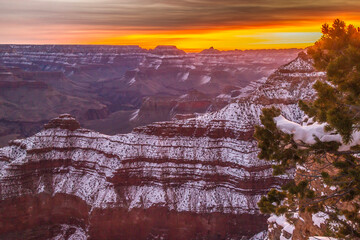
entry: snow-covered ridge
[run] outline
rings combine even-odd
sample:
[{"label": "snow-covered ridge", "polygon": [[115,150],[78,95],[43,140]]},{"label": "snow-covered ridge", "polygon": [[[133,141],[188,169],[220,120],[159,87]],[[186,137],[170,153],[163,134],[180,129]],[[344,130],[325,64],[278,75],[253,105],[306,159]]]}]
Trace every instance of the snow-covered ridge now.
[{"label": "snow-covered ridge", "polygon": [[286,73],[287,71],[300,74],[301,73],[313,73],[314,71],[314,69],[312,65],[313,61],[311,58],[304,53],[300,53],[298,58],[297,58],[293,61],[279,68],[279,71]]},{"label": "snow-covered ridge", "polygon": [[[190,137],[185,136],[181,137],[176,136],[170,137],[145,134],[132,134],[109,136],[81,129],[73,131],[67,129],[49,128],[29,138],[22,140],[16,140],[11,146],[1,149],[2,159],[9,159],[2,168],[0,174],[2,178],[9,178],[20,165],[34,164],[40,161],[54,161],[64,159],[80,163],[85,159],[90,168],[95,168],[91,175],[77,176],[77,169],[72,166],[58,166],[62,169],[68,167],[69,173],[65,175],[53,175],[53,183],[43,182],[40,178],[36,184],[39,192],[44,191],[51,186],[54,190],[54,194],[58,192],[73,194],[82,198],[95,207],[105,207],[109,204],[120,203],[114,188],[114,183],[108,180],[109,178],[116,179],[120,171],[126,171],[131,175],[131,168],[135,166],[141,166],[143,177],[150,176],[160,182],[167,181],[161,177],[165,171],[175,178],[185,175],[193,176],[193,181],[185,182],[181,188],[177,188],[176,192],[181,196],[180,200],[167,207],[180,211],[193,211],[197,212],[210,211],[219,211],[219,207],[224,211],[237,213],[242,212],[257,211],[256,203],[260,196],[268,187],[258,189],[260,194],[246,197],[246,192],[251,191],[241,181],[263,181],[268,178],[272,178],[270,166],[264,162],[251,162],[256,156],[256,150],[254,141],[249,145],[248,141],[232,138]],[[156,182],[148,182],[149,186],[126,186],[132,199],[129,208],[139,207],[139,196],[146,200],[145,207],[150,207],[156,204],[170,204],[166,201],[168,192]],[[202,175],[211,175],[215,173],[226,176],[227,181],[221,182],[214,182],[214,188],[198,192],[199,189],[206,189],[211,182],[202,180]],[[6,184],[1,187],[1,195],[2,199],[16,196],[19,192],[13,192]],[[221,196],[229,196],[230,202],[224,201],[220,205],[217,199]],[[184,121],[188,128],[196,128],[193,123]],[[30,193],[25,188],[23,194]],[[258,166],[262,168],[250,170]]]}]

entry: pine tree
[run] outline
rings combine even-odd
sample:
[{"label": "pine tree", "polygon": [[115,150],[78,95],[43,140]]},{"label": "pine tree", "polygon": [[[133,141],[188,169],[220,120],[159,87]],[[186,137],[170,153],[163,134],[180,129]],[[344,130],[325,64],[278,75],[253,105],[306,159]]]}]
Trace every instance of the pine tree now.
[{"label": "pine tree", "polygon": [[[295,142],[292,135],[284,133],[277,128],[274,118],[280,115],[281,110],[274,108],[264,109],[261,118],[262,126],[256,126],[254,136],[258,141],[258,145],[260,149],[259,158],[274,162],[274,175],[282,174],[298,165],[311,166],[312,172],[303,176],[299,176],[278,190],[272,189],[258,204],[260,209],[263,213],[286,214],[290,216],[290,212],[303,211],[314,213],[321,211],[325,212],[330,216],[332,221],[337,222],[339,227],[337,232],[329,233],[339,237],[351,239],[360,237],[360,152],[360,145],[354,146],[348,151],[339,151],[340,142],[322,142],[316,138],[316,143],[311,145],[304,143]],[[326,123],[326,130],[336,133],[341,135],[343,144],[351,143],[354,132],[360,131],[360,31],[352,25],[346,25],[343,21],[336,19],[331,26],[325,23],[322,27],[322,36],[313,46],[308,49],[308,54],[313,58],[315,67],[319,70],[327,72],[327,82],[318,81],[314,85],[318,97],[312,102],[299,102],[300,108],[311,118],[320,123]],[[319,180],[328,186],[332,186],[336,190],[324,196],[316,192],[310,187],[312,183]],[[337,206],[343,203],[350,204],[350,208],[342,209]]]}]

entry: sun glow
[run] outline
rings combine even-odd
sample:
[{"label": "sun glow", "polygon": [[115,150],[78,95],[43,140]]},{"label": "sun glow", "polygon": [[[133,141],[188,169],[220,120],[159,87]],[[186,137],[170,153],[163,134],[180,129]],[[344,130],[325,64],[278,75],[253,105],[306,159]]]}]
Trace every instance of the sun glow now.
[{"label": "sun glow", "polygon": [[[133,45],[139,45],[145,48],[153,48],[159,45],[175,45],[179,48],[189,52],[194,52],[211,47],[222,50],[241,49],[257,49],[304,48],[313,44],[321,35],[320,28],[322,23],[316,23],[311,25],[297,26],[279,26],[257,27],[225,29],[205,30],[174,31],[160,32],[144,31],[140,33],[122,32],[117,35],[116,32],[110,33],[105,37],[99,38],[93,41],[89,40],[82,43],[99,44],[124,45],[130,44]],[[358,24],[354,23],[353,24],[358,26]]]}]

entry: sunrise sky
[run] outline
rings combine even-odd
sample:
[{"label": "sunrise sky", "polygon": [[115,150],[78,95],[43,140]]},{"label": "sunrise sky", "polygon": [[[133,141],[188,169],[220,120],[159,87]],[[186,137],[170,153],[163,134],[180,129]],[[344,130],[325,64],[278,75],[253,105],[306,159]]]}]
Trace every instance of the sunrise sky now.
[{"label": "sunrise sky", "polygon": [[335,18],[339,18],[360,27],[360,0],[224,0],[75,0],[0,0],[0,43],[41,44],[130,44],[139,45],[145,48],[152,48],[158,45],[175,45],[184,50],[193,51],[211,47],[224,50],[235,49],[285,48],[309,46],[321,36],[320,29],[323,22],[331,22]]}]

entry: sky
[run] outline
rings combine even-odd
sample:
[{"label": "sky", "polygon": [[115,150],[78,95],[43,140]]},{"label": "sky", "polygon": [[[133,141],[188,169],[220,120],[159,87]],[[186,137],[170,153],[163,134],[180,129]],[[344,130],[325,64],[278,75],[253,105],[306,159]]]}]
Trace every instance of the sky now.
[{"label": "sky", "polygon": [[223,50],[237,49],[290,48],[294,47],[301,48],[309,46],[321,36],[320,30],[322,24],[326,22],[331,23],[336,17],[360,27],[360,0],[354,0],[116,0],[0,0],[0,44],[100,44],[123,45],[139,45],[145,48],[152,48],[158,45],[174,45],[187,51],[197,51],[211,47]]}]

